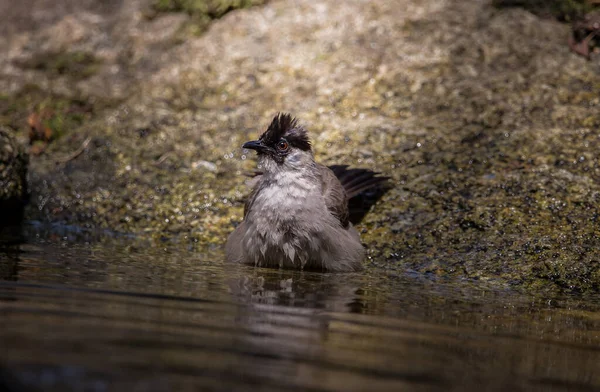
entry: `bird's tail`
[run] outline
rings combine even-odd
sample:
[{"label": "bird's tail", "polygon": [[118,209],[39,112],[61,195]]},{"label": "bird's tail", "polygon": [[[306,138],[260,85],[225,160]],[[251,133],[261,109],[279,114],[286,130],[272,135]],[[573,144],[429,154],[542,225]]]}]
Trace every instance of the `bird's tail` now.
[{"label": "bird's tail", "polygon": [[379,176],[380,173],[372,171],[368,169],[361,169],[355,168],[349,169],[347,165],[333,165],[328,167],[330,168],[341,183],[345,190],[348,197],[349,198],[355,197],[362,192],[378,185],[385,183],[390,177]]}]

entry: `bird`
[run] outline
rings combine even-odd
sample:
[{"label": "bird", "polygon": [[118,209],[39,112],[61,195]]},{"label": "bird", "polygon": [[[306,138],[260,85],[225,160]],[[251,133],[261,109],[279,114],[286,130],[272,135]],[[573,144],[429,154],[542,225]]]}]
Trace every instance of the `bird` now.
[{"label": "bird", "polygon": [[315,161],[307,130],[290,113],[278,113],[258,140],[250,141],[243,144],[242,148],[255,150],[258,157],[258,168],[253,188],[245,202],[243,219],[228,237],[225,248],[226,260],[230,262],[265,267],[333,272],[343,272],[360,271],[363,267],[365,251],[358,232],[349,220],[348,199],[366,190],[385,182],[389,179],[367,169],[349,169],[347,165],[336,165],[328,167]]}]

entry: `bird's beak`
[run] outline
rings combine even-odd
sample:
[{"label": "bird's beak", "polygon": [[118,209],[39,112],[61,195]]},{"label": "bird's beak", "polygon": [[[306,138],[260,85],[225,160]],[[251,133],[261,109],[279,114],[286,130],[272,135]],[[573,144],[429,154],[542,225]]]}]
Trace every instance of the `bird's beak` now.
[{"label": "bird's beak", "polygon": [[242,148],[255,150],[260,153],[260,152],[264,152],[266,150],[266,146],[259,140],[255,141],[250,141],[243,144]]}]

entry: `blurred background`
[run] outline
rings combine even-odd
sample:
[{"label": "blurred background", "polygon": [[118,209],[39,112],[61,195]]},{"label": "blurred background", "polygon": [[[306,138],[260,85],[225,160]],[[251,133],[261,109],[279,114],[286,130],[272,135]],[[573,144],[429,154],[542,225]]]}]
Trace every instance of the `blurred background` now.
[{"label": "blurred background", "polygon": [[[594,0],[351,0],[347,1],[311,0],[0,0],[0,203],[0,386],[10,390],[394,390],[543,389],[593,390],[600,387],[599,375],[600,203],[600,47],[600,3]],[[317,161],[373,169],[391,178],[388,191],[359,200],[369,208],[358,228],[368,253],[365,273],[336,275],[258,269],[223,265],[222,247],[229,232],[241,219],[246,190],[243,174],[255,168],[255,159],[240,146],[263,132],[275,113],[290,112],[310,131]]]}]

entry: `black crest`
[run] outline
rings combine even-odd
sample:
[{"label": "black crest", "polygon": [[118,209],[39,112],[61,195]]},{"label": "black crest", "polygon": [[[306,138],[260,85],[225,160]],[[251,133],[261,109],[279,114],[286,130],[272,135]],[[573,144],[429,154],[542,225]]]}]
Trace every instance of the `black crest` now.
[{"label": "black crest", "polygon": [[267,145],[275,145],[281,138],[285,138],[291,145],[300,149],[306,151],[311,149],[311,144],[306,129],[299,125],[297,119],[286,113],[278,113],[273,119],[266,131],[261,135],[260,139]]}]

